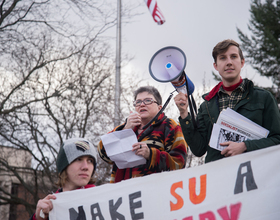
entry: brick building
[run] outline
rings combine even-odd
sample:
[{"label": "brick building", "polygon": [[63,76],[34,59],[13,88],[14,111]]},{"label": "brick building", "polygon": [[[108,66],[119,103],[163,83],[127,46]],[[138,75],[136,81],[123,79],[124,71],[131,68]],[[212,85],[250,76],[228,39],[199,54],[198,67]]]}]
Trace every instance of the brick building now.
[{"label": "brick building", "polygon": [[[31,201],[31,196],[23,186],[20,181],[21,178],[25,182],[31,181],[33,176],[31,170],[31,162],[32,156],[26,151],[14,148],[1,146],[0,148],[0,202],[4,204],[8,200],[1,198],[2,197],[10,199],[11,206],[10,204],[5,204],[0,205],[0,220],[9,220],[28,219],[30,216],[26,210],[24,205],[19,205],[13,204],[12,200],[14,200],[13,196],[21,199],[25,201]],[[17,178],[12,170],[16,169],[18,176]],[[7,169],[6,165],[12,169],[10,170]]]}]

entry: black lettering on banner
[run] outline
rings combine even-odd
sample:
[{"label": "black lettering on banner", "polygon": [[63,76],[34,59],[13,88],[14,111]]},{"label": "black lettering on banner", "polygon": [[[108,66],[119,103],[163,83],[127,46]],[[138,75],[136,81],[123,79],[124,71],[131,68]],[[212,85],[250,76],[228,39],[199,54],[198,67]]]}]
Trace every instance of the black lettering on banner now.
[{"label": "black lettering on banner", "polygon": [[[98,220],[105,220],[101,212],[101,210],[99,204],[100,203],[94,203],[96,204],[92,204],[90,208],[91,210],[92,220],[96,220],[98,216]],[[94,209],[98,210],[97,211],[95,214]]]},{"label": "black lettering on banner", "polygon": [[141,201],[135,202],[134,203],[134,199],[141,197],[141,191],[140,191],[130,194],[129,195],[130,211],[132,220],[135,220],[144,219],[144,214],[143,212],[139,213],[135,213],[135,209],[140,208],[142,207],[142,203]]},{"label": "black lettering on banner", "polygon": [[78,209],[78,214],[74,208],[70,208],[69,210],[70,220],[86,220],[85,212],[84,211],[83,206],[79,206]]},{"label": "black lettering on banner", "polygon": [[[246,185],[247,191],[250,191],[258,188],[255,182],[251,165],[251,161],[247,161],[249,162],[242,163],[239,167],[237,175],[236,183],[235,185],[234,194],[242,193],[243,191],[243,181],[245,177],[246,179]],[[243,174],[242,175],[241,171],[243,167],[245,167],[247,168],[247,172]]]},{"label": "black lettering on banner", "polygon": [[125,217],[121,214],[117,212],[117,210],[122,203],[122,197],[121,196],[115,204],[114,206],[114,201],[112,200],[109,201],[109,207],[111,218],[113,220],[125,220]]}]

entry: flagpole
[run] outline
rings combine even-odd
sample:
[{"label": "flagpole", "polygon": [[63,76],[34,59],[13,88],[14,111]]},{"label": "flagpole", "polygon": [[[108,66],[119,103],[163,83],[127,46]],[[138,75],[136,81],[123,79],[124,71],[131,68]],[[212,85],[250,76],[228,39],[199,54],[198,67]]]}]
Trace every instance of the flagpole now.
[{"label": "flagpole", "polygon": [[115,100],[114,102],[115,106],[114,121],[114,125],[115,127],[119,125],[120,123],[120,103],[121,83],[121,71],[120,73],[121,67],[121,0],[118,0],[117,5],[117,24],[116,43],[116,65],[115,84]]}]

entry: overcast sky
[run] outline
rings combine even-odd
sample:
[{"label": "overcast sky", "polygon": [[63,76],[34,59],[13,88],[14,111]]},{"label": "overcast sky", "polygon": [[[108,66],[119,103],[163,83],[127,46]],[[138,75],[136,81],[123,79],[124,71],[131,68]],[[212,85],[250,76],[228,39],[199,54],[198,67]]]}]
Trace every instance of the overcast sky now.
[{"label": "overcast sky", "polygon": [[[167,21],[162,25],[155,23],[146,5],[144,0],[133,0],[141,5],[136,11],[143,14],[133,19],[132,23],[122,25],[122,52],[134,56],[134,59],[130,62],[129,67],[121,71],[128,71],[132,70],[138,74],[145,82],[158,87],[165,98],[173,89],[171,83],[160,83],[152,79],[148,70],[148,66],[151,58],[155,52],[164,47],[169,46],[176,46],[183,50],[187,58],[187,63],[185,71],[188,76],[193,82],[197,90],[202,87],[202,80],[205,73],[206,79],[206,83],[210,83],[211,88],[217,83],[212,78],[212,71],[216,72],[213,66],[212,51],[213,47],[220,41],[227,39],[232,39],[240,43],[236,28],[240,28],[244,32],[250,34],[247,27],[250,17],[250,12],[249,12],[251,0],[157,0],[158,5]],[[245,65],[241,74],[244,79],[246,77],[260,84],[270,85],[270,80],[259,76],[249,65]],[[122,0],[123,5],[131,1],[129,0]]]}]

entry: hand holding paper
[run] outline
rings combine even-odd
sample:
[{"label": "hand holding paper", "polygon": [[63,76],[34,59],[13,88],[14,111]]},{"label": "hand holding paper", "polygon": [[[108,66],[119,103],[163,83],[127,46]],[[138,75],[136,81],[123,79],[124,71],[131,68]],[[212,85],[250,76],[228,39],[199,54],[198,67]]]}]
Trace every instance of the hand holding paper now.
[{"label": "hand holding paper", "polygon": [[268,136],[269,132],[268,130],[264,128],[245,117],[231,109],[227,108],[221,112],[217,121],[214,125],[212,131],[210,142],[209,141],[209,146],[213,148],[221,151],[228,146],[221,146],[220,143],[226,142],[230,141],[239,143],[244,141],[249,140],[265,138]]},{"label": "hand holding paper", "polygon": [[146,163],[146,159],[144,157],[136,155],[132,150],[132,145],[138,142],[135,134],[132,129],[124,129],[126,130],[117,131],[101,136],[101,139],[103,143],[104,147],[109,158],[116,163],[116,164],[119,169],[130,168]]},{"label": "hand holding paper", "polygon": [[222,156],[223,155],[226,157],[237,155],[244,153],[247,149],[247,148],[244,142],[238,142],[240,143],[229,141],[231,142],[228,142],[220,143],[221,146],[225,146],[225,150],[224,148],[221,152]]}]

